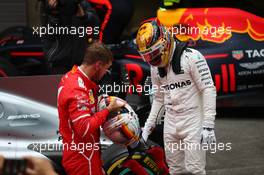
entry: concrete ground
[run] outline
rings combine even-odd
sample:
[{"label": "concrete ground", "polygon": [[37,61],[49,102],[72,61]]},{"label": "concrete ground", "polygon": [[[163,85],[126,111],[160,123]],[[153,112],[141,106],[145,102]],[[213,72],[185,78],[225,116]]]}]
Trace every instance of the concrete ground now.
[{"label": "concrete ground", "polygon": [[232,116],[226,116],[229,114],[225,114],[225,118],[221,118],[224,116],[219,115],[216,124],[216,135],[218,143],[222,142],[225,144],[230,142],[232,150],[228,151],[218,151],[214,154],[207,154],[207,174],[210,175],[257,175],[264,174],[264,114],[261,118],[262,111],[258,117],[248,114],[247,113],[248,117]]}]

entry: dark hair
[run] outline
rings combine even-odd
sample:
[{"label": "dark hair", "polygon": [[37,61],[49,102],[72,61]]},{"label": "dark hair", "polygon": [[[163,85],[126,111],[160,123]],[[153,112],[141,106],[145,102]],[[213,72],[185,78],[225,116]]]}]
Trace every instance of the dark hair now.
[{"label": "dark hair", "polygon": [[94,42],[86,49],[84,58],[82,64],[87,64],[89,65],[93,64],[98,61],[101,61],[106,64],[113,60],[113,55],[111,51],[103,44],[99,42]]}]

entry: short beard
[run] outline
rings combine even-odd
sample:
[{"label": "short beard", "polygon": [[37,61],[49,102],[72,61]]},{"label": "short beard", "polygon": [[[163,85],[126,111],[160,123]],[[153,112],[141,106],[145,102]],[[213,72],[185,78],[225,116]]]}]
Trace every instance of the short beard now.
[{"label": "short beard", "polygon": [[99,71],[97,71],[91,79],[92,79],[92,81],[96,83],[96,84],[100,82],[99,75]]}]

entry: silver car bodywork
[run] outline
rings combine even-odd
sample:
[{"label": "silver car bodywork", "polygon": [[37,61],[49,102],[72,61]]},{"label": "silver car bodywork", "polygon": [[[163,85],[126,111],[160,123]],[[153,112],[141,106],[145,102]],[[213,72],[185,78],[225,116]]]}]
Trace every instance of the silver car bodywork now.
[{"label": "silver car bodywork", "polygon": [[[58,129],[59,123],[58,119],[57,108],[28,99],[23,97],[0,91],[0,154],[5,156],[7,158],[20,158],[31,155],[32,156],[45,157],[56,156],[60,157],[62,152],[62,142],[59,138]],[[102,149],[105,149],[113,143],[102,135],[101,138]]]}]

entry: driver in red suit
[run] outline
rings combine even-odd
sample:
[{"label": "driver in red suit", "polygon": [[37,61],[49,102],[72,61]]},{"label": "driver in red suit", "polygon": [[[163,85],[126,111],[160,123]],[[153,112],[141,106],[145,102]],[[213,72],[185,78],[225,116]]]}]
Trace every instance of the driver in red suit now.
[{"label": "driver in red suit", "polygon": [[114,99],[107,108],[97,112],[96,106],[97,102],[97,87],[96,83],[100,80],[112,63],[113,58],[111,53],[103,44],[97,43],[93,43],[87,50],[82,64],[78,67],[73,67],[73,69],[63,76],[59,85],[58,92],[58,97],[59,127],[60,134],[62,135],[63,141],[63,157],[62,164],[68,175],[102,175],[103,174],[102,164],[100,156],[100,147],[99,143],[100,131],[100,127],[105,121],[109,113],[109,112],[116,111],[125,104],[118,104]]}]

